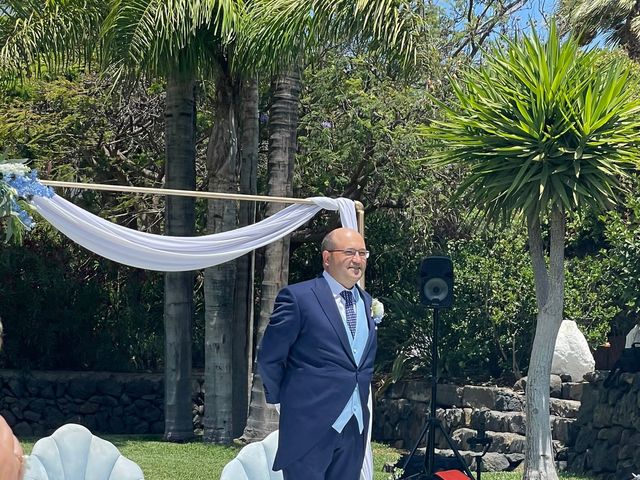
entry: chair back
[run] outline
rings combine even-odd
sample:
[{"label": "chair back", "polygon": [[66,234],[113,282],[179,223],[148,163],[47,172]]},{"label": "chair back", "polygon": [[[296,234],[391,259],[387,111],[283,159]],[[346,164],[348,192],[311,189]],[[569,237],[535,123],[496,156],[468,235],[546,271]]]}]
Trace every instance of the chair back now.
[{"label": "chair back", "polygon": [[278,444],[278,431],[274,431],[261,441],[249,444],[242,448],[236,457],[232,460],[224,467],[220,480],[283,480],[283,475],[281,471],[274,472],[272,468]]},{"label": "chair back", "polygon": [[137,464],[123,456],[113,444],[92,434],[88,429],[81,425],[69,423],[59,428],[50,436],[38,440],[26,460],[23,480],[144,480],[144,474]]}]

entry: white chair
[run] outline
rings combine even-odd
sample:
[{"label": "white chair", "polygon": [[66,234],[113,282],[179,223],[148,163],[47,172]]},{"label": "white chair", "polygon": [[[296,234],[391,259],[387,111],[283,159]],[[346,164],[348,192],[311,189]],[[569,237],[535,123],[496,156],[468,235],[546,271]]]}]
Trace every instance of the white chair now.
[{"label": "white chair", "polygon": [[85,426],[70,423],[58,428],[51,436],[40,439],[35,444],[30,455],[26,458],[24,475],[23,480],[144,480],[144,474],[137,464],[123,456],[113,444],[92,434]]},{"label": "white chair", "polygon": [[278,430],[270,434],[264,439],[258,442],[252,443],[243,447],[235,458],[228,463],[223,469],[220,480],[283,480],[283,475],[281,471],[274,472],[272,468],[278,444]]}]

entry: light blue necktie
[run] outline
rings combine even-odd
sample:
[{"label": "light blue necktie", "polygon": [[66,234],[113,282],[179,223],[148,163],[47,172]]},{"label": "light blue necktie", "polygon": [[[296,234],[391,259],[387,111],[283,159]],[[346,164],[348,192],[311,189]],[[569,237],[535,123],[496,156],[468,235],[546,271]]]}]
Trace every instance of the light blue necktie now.
[{"label": "light blue necktie", "polygon": [[345,302],[345,306],[346,318],[352,337],[355,337],[356,326],[357,322],[357,314],[356,314],[354,298],[352,292],[348,290],[343,290],[340,294],[343,298]]}]

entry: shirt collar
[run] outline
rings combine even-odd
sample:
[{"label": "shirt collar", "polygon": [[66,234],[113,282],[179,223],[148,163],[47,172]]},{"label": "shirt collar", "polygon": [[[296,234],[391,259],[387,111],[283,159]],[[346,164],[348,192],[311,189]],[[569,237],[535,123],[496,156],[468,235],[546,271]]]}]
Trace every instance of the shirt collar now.
[{"label": "shirt collar", "polygon": [[[323,276],[326,280],[334,296],[335,297],[339,296],[341,292],[345,290],[350,290],[342,285],[330,275],[327,271],[323,271]],[[359,302],[360,296],[359,289],[355,285],[350,291],[353,293],[355,302]]]}]

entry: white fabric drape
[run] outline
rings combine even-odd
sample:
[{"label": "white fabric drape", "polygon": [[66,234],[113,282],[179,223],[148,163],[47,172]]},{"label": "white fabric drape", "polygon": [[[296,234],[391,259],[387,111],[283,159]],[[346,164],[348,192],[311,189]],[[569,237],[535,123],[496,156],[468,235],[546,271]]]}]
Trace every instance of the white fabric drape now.
[{"label": "white fabric drape", "polygon": [[354,202],[345,198],[333,199],[322,197],[311,198],[313,205],[301,204],[291,205],[258,223],[227,232],[195,237],[181,237],[157,235],[133,230],[105,220],[67,201],[55,194],[53,198],[35,197],[32,202],[47,221],[75,242],[100,255],[120,263],[144,269],[168,272],[196,270],[224,263],[277,240],[292,232],[316,215],[321,209],[339,210],[343,226],[357,230]]},{"label": "white fabric drape", "polygon": [[[173,271],[187,271],[205,268],[229,261],[284,237],[301,226],[323,209],[339,211],[343,227],[358,229],[354,203],[351,199],[319,197],[310,198],[313,204],[294,204],[255,224],[229,231],[205,236],[189,237],[166,236],[139,232],[107,221],[54,194],[52,198],[34,197],[32,201],[43,218],[72,240],[91,251],[111,260],[127,265],[144,269],[168,272]],[[371,424],[370,420],[366,453],[361,474],[361,480],[373,480],[373,463],[371,445]],[[368,407],[372,414],[371,394]]]}]

